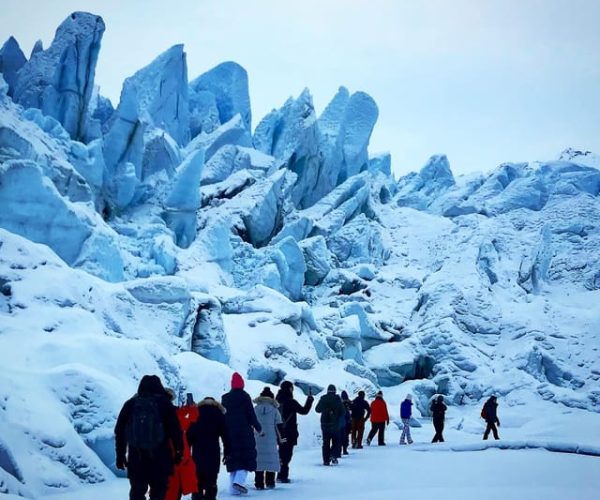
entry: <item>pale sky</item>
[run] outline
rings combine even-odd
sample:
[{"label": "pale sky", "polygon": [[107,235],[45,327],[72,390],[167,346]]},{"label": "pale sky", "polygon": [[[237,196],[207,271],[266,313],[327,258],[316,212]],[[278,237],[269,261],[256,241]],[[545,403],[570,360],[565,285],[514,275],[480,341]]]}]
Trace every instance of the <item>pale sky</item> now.
[{"label": "pale sky", "polygon": [[289,96],[298,96],[304,87],[310,88],[319,114],[341,85],[371,94],[381,110],[370,144],[370,152],[391,151],[393,169],[398,176],[420,168],[432,154],[446,153],[455,173],[492,169],[504,161],[553,160],[566,146],[600,152],[600,0],[171,0],[52,0],[1,0],[0,40],[15,36],[27,56],[38,37],[47,48],[59,23],[74,10],[86,10],[103,16],[106,25],[95,81],[116,106],[123,80],[174,44],[185,43],[190,80],[223,61],[234,60],[248,69],[254,128],[267,112],[282,105]]}]

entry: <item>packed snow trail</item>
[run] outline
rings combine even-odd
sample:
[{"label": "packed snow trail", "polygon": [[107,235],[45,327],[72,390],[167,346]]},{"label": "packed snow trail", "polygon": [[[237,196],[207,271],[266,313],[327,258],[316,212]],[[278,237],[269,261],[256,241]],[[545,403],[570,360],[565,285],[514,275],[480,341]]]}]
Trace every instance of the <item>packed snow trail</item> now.
[{"label": "packed snow trail", "polygon": [[[441,494],[445,500],[503,500],[507,498],[514,500],[563,500],[567,498],[582,500],[597,500],[600,487],[600,460],[592,457],[552,453],[542,450],[501,450],[493,449],[475,453],[471,452],[454,453],[446,452],[421,453],[407,446],[398,446],[399,431],[393,430],[388,435],[386,447],[371,446],[360,450],[350,450],[350,455],[342,458],[338,466],[325,467],[321,465],[320,449],[314,448],[297,452],[292,463],[291,472],[293,483],[286,485],[278,484],[275,490],[262,492],[253,489],[253,475],[248,476],[249,498],[265,497],[289,500],[332,498],[394,500],[401,498],[437,499]],[[88,500],[117,500],[127,498],[129,484],[126,480],[116,480],[69,493],[45,497],[54,500],[72,500],[84,498]],[[229,498],[226,488],[228,475],[222,471],[219,477],[219,498]]]}]

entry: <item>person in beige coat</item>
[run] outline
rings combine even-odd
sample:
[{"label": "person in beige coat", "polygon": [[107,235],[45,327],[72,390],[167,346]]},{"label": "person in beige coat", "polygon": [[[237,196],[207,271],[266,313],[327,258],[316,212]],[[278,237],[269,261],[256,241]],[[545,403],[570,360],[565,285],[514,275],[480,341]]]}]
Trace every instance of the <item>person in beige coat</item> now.
[{"label": "person in beige coat", "polygon": [[262,432],[256,435],[257,464],[255,476],[255,487],[260,490],[266,488],[270,489],[275,488],[275,479],[276,475],[280,470],[280,460],[278,451],[279,431],[278,427],[282,422],[281,416],[274,395],[267,386],[261,393],[259,397],[254,400],[256,416],[262,428]]}]

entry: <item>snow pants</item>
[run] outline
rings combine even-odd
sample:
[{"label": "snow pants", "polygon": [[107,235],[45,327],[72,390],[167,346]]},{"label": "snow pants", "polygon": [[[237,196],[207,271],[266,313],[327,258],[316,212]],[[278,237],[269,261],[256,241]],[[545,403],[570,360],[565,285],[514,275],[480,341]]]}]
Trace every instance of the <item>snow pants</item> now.
[{"label": "snow pants", "polygon": [[433,421],[433,425],[435,430],[435,434],[432,443],[443,442],[444,442],[443,434],[444,424],[444,420],[438,420],[434,419]]},{"label": "snow pants", "polygon": [[240,495],[240,493],[235,487],[234,489],[234,484],[238,484],[244,487],[246,482],[248,471],[244,470],[238,470],[229,473],[230,484],[229,491],[231,495]]},{"label": "snow pants", "polygon": [[129,478],[130,484],[130,494],[129,496],[130,500],[146,500],[146,493],[150,487],[150,500],[164,500],[168,485],[168,477],[158,477],[152,478],[148,477],[143,479],[139,478],[133,479]]},{"label": "snow pants", "polygon": [[363,418],[352,418],[352,431],[351,429],[352,436],[352,448],[358,448],[362,447],[363,438],[364,432],[364,426],[365,422]]},{"label": "snow pants", "polygon": [[278,474],[278,479],[286,481],[285,480],[289,479],[289,465],[292,459],[293,455],[294,445],[287,442],[279,444],[280,470]]},{"label": "snow pants", "polygon": [[385,445],[385,428],[386,422],[372,422],[372,426],[367,439],[370,444],[376,433],[378,436],[378,445]]},{"label": "snow pants", "polygon": [[335,429],[329,429],[322,427],[322,434],[323,438],[322,451],[323,463],[329,465],[332,459],[336,459],[340,457],[340,441],[339,439],[340,435],[339,430]]},{"label": "snow pants", "polygon": [[216,500],[218,491],[217,482],[218,473],[216,474],[203,474],[199,472],[197,473],[198,480],[198,493],[192,494],[192,500]]},{"label": "snow pants", "polygon": [[409,444],[412,444],[413,442],[410,431],[410,419],[402,419],[403,425],[403,429],[400,440],[400,444],[404,444],[408,441]]},{"label": "snow pants", "polygon": [[268,471],[255,471],[255,485],[257,489],[262,489],[266,486],[268,488],[275,488],[275,481],[276,473]]},{"label": "snow pants", "polygon": [[499,440],[498,429],[497,431],[496,423],[488,420],[486,429],[484,433],[483,439],[486,440],[488,439],[491,430],[491,432],[492,432],[495,439],[495,440]]},{"label": "snow pants", "polygon": [[165,496],[165,500],[180,500],[184,494],[185,495],[198,492],[198,482],[196,474],[196,467],[190,455],[189,457],[183,460],[180,464],[175,466],[173,474],[170,476],[168,488]]}]

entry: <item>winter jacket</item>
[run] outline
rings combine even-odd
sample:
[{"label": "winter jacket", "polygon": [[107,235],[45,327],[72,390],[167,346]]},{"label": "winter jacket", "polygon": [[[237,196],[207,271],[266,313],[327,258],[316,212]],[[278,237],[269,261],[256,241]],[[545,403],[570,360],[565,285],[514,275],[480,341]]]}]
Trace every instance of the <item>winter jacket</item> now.
[{"label": "winter jacket", "polygon": [[294,399],[291,391],[280,390],[277,395],[276,399],[279,404],[279,408],[282,419],[281,433],[281,437],[286,439],[288,445],[296,446],[299,436],[297,422],[297,415],[307,415],[310,411],[314,398],[309,395],[303,407]]},{"label": "winter jacket", "polygon": [[221,457],[220,440],[222,441],[225,449],[225,456],[228,452],[228,442],[225,425],[225,408],[218,402],[212,398],[206,398],[198,404],[198,416],[196,420],[189,428],[187,432],[187,437],[198,475],[209,476],[216,476],[220,470]]},{"label": "winter jacket", "polygon": [[333,432],[337,432],[339,428],[339,421],[345,411],[341,398],[336,394],[332,392],[329,392],[321,397],[315,409],[316,412],[321,414],[321,426],[324,431]]},{"label": "winter jacket", "polygon": [[228,434],[229,447],[226,454],[226,464],[228,472],[240,470],[252,471],[256,471],[256,444],[254,434],[254,430],[261,432],[262,428],[256,417],[251,398],[243,389],[238,388],[230,391],[222,396],[222,403],[226,410],[225,417],[227,436]]},{"label": "winter jacket", "polygon": [[377,396],[371,404],[371,423],[389,423],[389,414],[387,408],[387,404],[381,396]]},{"label": "winter jacket", "polygon": [[407,399],[406,399],[401,403],[400,410],[401,419],[405,420],[406,419],[410,419],[412,415],[412,406],[413,404],[411,400]]},{"label": "winter jacket", "polygon": [[362,397],[356,397],[353,401],[351,407],[351,415],[352,419],[364,419],[365,421],[370,418],[371,410],[369,403]]},{"label": "winter jacket", "polygon": [[438,422],[443,422],[445,418],[445,414],[447,407],[443,402],[439,401],[433,401],[430,407],[430,410],[432,414],[433,421]]},{"label": "winter jacket", "polygon": [[[127,457],[127,472],[130,479],[144,479],[150,476],[167,478],[173,472],[173,450],[180,456],[183,454],[182,434],[177,417],[175,408],[164,394],[149,393],[139,393],[126,402],[120,411],[115,428],[115,440],[117,460]],[[141,398],[149,398],[156,404],[164,432],[164,438],[161,444],[151,451],[143,450],[129,446],[127,442],[127,429],[134,416],[136,403]]]},{"label": "winter jacket", "polygon": [[497,411],[498,403],[492,399],[488,399],[484,405],[484,413],[486,422],[491,423],[495,424],[500,422],[497,416]]},{"label": "winter jacket", "polygon": [[165,500],[176,500],[180,498],[180,492],[184,495],[198,492],[198,482],[196,472],[196,468],[190,450],[186,434],[190,426],[195,422],[198,417],[198,409],[196,405],[178,407],[176,411],[182,433],[183,441],[183,454],[181,462],[174,467],[174,471],[169,480],[169,485]]},{"label": "winter jacket", "polygon": [[254,409],[258,420],[263,430],[262,434],[256,434],[257,463],[256,470],[260,471],[279,472],[280,468],[280,462],[278,450],[278,435],[279,431],[277,426],[282,423],[281,415],[278,409],[278,404],[273,398],[267,397],[259,397],[254,400],[256,405]]}]

